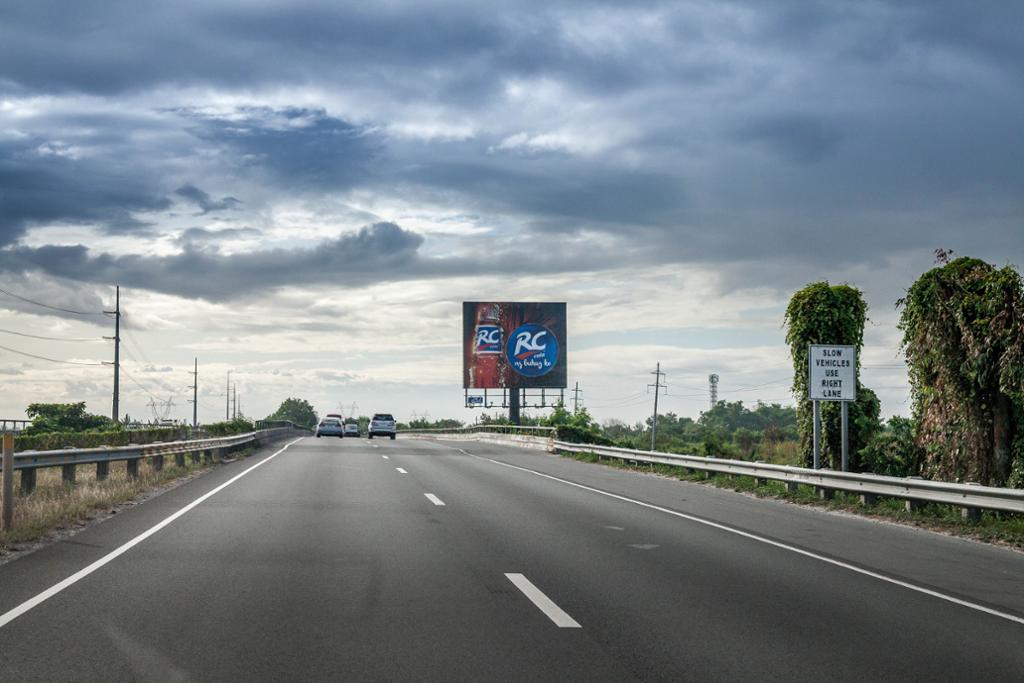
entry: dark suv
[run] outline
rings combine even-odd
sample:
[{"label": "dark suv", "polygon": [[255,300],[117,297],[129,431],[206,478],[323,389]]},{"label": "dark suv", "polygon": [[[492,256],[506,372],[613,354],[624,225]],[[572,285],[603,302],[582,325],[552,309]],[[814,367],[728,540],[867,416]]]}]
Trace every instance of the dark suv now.
[{"label": "dark suv", "polygon": [[396,424],[392,414],[374,414],[369,424],[368,435],[371,440],[375,435],[380,436],[389,436],[393,441],[396,437]]}]

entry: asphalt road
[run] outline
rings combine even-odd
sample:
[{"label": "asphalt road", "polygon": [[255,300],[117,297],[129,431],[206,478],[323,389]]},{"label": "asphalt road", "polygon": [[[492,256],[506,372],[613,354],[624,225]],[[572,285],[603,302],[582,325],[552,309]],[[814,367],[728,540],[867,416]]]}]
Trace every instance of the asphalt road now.
[{"label": "asphalt road", "polygon": [[532,680],[1021,680],[1024,667],[1024,555],[963,540],[549,456],[541,452],[473,442],[304,438],[274,456],[271,451],[229,464],[57,544],[0,567],[0,674],[6,680]]}]

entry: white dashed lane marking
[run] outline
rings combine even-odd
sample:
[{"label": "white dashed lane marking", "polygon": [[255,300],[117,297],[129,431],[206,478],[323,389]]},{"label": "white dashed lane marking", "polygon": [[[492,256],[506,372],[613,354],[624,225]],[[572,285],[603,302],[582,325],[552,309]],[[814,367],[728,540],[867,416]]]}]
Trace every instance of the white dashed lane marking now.
[{"label": "white dashed lane marking", "polygon": [[522,574],[514,573],[506,573],[505,576],[537,607],[560,628],[581,628],[580,624],[573,619],[533,584]]}]

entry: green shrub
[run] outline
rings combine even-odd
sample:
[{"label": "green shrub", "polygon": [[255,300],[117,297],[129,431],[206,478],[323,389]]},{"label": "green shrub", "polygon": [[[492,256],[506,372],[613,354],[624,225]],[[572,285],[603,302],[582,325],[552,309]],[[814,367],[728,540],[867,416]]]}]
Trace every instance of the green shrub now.
[{"label": "green shrub", "polygon": [[897,416],[893,416],[882,429],[876,432],[865,447],[859,451],[859,463],[862,471],[880,475],[900,477],[910,476],[917,473],[918,464],[921,460],[919,449],[915,442],[916,434],[913,420]]},{"label": "green shrub", "polygon": [[254,430],[253,423],[243,418],[237,418],[230,421],[226,421],[208,424],[203,426],[203,431],[210,436],[215,437],[232,435],[250,432]]},{"label": "green shrub", "polygon": [[187,437],[189,431],[185,428],[171,427],[162,427],[143,430],[128,431],[124,430],[100,432],[54,432],[39,434],[20,434],[15,436],[15,451],[26,451],[57,450],[69,447],[78,448],[94,448],[104,446],[121,446],[176,440]]},{"label": "green shrub", "polygon": [[615,442],[590,429],[580,427],[576,425],[567,425],[563,424],[556,428],[557,440],[573,443],[584,443],[607,446],[616,446]]}]

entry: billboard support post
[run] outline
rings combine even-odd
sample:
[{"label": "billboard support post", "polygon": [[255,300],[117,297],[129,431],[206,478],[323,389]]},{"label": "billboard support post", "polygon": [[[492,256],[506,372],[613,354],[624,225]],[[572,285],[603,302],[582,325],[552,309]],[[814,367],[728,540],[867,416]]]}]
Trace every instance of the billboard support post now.
[{"label": "billboard support post", "polygon": [[513,425],[517,425],[521,424],[520,411],[520,391],[514,388],[509,391],[509,420]]}]

